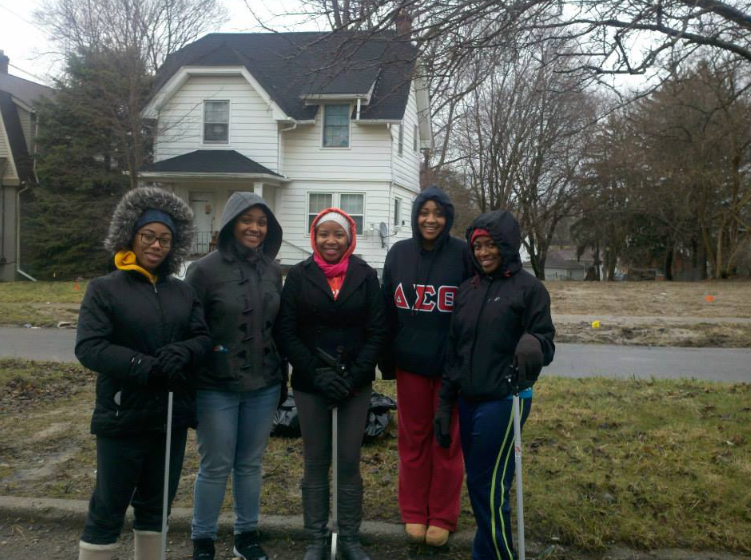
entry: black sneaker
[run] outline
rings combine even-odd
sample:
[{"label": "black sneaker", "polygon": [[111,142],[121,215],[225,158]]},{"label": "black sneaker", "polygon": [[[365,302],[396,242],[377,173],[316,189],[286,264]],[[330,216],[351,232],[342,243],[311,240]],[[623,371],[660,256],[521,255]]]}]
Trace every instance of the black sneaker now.
[{"label": "black sneaker", "polygon": [[192,560],[214,560],[215,556],[215,549],[214,540],[210,538],[202,538],[200,539],[193,539],[193,553]]},{"label": "black sneaker", "polygon": [[260,534],[258,530],[254,531],[237,534],[234,537],[234,548],[233,553],[243,560],[268,560],[268,556],[260,545]]}]

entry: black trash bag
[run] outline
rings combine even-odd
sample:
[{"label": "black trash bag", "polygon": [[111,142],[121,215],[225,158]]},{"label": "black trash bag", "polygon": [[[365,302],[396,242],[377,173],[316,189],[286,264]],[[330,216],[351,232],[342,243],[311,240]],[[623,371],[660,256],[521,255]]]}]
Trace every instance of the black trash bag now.
[{"label": "black trash bag", "polygon": [[376,392],[372,392],[371,396],[367,420],[364,435],[364,442],[372,441],[383,435],[387,430],[393,416],[391,411],[397,409],[397,404],[395,400],[385,395]]},{"label": "black trash bag", "polygon": [[272,425],[272,435],[286,437],[301,437],[298,413],[294,399],[294,392],[290,388],[286,399],[278,408],[275,414]]}]

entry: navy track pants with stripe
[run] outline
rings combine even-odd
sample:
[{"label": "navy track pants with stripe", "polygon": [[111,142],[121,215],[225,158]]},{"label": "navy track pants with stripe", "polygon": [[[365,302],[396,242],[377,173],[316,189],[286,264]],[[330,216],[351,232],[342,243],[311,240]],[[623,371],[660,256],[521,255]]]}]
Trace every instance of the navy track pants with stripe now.
[{"label": "navy track pants with stripe", "polygon": [[[459,403],[461,441],[463,450],[468,491],[477,526],[472,552],[472,560],[514,560],[512,537],[510,491],[515,471],[513,416],[513,401],[509,399],[480,402],[466,401],[460,398]],[[529,414],[532,399],[520,399],[522,427]]]}]

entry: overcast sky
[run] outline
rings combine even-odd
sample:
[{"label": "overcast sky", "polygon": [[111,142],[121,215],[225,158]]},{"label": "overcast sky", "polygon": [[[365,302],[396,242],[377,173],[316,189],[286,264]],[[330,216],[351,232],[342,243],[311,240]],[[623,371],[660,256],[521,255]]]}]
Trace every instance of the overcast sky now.
[{"label": "overcast sky", "polygon": [[[53,47],[48,42],[45,34],[37,25],[32,13],[41,6],[43,0],[26,0],[22,3],[15,0],[0,0],[0,48],[10,60],[9,73],[33,81],[50,84],[51,78],[59,72],[61,58],[53,52]],[[297,0],[247,0],[253,10],[266,25],[280,31],[285,30],[305,31],[319,30],[319,25],[314,22],[303,22],[302,18],[291,16],[279,18],[274,15],[283,12],[294,12],[298,6]],[[258,32],[264,30],[256,21],[243,0],[218,0],[228,11],[230,20],[221,28],[208,31],[235,32]]]}]

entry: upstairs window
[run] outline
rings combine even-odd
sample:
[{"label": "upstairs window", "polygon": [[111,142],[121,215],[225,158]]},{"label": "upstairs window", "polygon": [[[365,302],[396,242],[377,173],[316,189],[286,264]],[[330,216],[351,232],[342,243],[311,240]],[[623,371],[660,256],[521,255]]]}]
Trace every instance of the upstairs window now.
[{"label": "upstairs window", "polygon": [[404,137],[404,128],[403,124],[399,124],[398,137],[398,155],[401,156],[403,155]]},{"label": "upstairs window", "polygon": [[419,130],[418,125],[414,125],[413,132],[413,149],[416,153],[417,152],[419,151]]},{"label": "upstairs window", "polygon": [[324,112],[323,139],[323,147],[334,147],[345,148],[349,147],[350,135],[350,105],[324,105]]},{"label": "upstairs window", "polygon": [[209,144],[225,144],[229,143],[229,101],[204,101],[204,143]]},{"label": "upstairs window", "polygon": [[394,213],[393,226],[398,227],[402,225],[401,210],[401,204],[402,202],[400,198],[394,198]]}]

